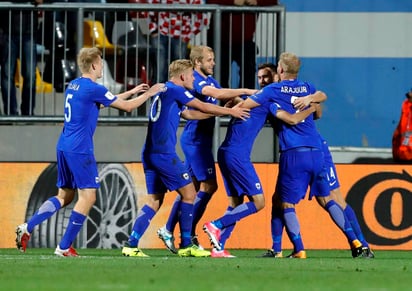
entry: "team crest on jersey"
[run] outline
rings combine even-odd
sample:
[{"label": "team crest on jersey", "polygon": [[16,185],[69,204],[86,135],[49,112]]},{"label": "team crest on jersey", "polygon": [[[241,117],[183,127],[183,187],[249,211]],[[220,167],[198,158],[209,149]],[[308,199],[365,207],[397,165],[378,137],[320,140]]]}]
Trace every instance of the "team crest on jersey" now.
[{"label": "team crest on jersey", "polygon": [[185,91],[185,95],[189,98],[194,98],[194,97],[189,91]]},{"label": "team crest on jersey", "polygon": [[260,190],[261,188],[261,184],[259,183],[255,183],[255,185],[256,189]]},{"label": "team crest on jersey", "polygon": [[115,98],[115,94],[114,96],[110,91],[107,91],[105,95],[106,98],[110,100],[113,100]]},{"label": "team crest on jersey", "polygon": [[189,180],[190,179],[190,175],[187,173],[183,173],[182,177],[184,178],[182,179]]}]

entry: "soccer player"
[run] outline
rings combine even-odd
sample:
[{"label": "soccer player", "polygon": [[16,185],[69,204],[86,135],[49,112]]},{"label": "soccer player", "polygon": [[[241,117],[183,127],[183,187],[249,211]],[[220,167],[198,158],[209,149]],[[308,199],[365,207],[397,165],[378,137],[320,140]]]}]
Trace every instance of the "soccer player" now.
[{"label": "soccer player", "polygon": [[263,63],[259,65],[258,64],[258,69],[257,76],[259,87],[262,88],[274,82],[279,82],[279,77],[277,74],[277,66],[272,63]]},{"label": "soccer player", "polygon": [[[272,217],[276,215],[283,220],[288,235],[294,246],[292,254],[287,257],[298,258],[306,258],[306,254],[300,234],[300,228],[295,209],[296,204],[305,197],[308,186],[310,186],[310,196],[314,195],[322,199],[326,209],[334,221],[345,234],[358,255],[362,255],[362,243],[358,240],[351,227],[349,222],[340,206],[330,197],[326,170],[324,163],[321,139],[314,122],[314,115],[309,115],[304,121],[292,127],[282,122],[276,122],[275,129],[279,138],[280,150],[279,170],[275,193],[272,199],[274,207],[279,206],[278,211],[272,211]],[[311,97],[302,97],[316,92],[313,85],[298,80],[297,76],[300,68],[300,60],[296,55],[289,53],[282,53],[278,63],[277,72],[281,79],[281,83],[274,83],[265,87],[257,94],[246,100],[244,105],[250,108],[258,105],[268,99],[275,98],[277,104],[271,106],[272,113],[276,118],[283,109],[291,113],[296,111],[296,100],[300,100],[306,106],[315,100]]]},{"label": "soccer player", "polygon": [[[181,116],[186,119],[210,117],[212,115],[230,115],[241,119],[249,117],[249,110],[240,108],[227,108],[201,101],[193,96],[188,90],[193,90],[193,66],[190,60],[176,60],[169,65],[169,73],[170,81],[166,82],[166,90],[157,95],[153,100],[150,110],[148,130],[144,147],[142,153],[142,159],[148,194],[148,202],[142,207],[134,225],[128,241],[121,251],[124,256],[147,257],[138,247],[139,240],[147,229],[152,219],[161,206],[167,190],[172,191],[176,190],[181,197],[181,201],[178,210],[181,235],[181,242],[178,255],[184,257],[199,257],[210,256],[210,252],[199,248],[191,242],[191,232],[193,217],[193,205],[196,195],[196,191],[189,170],[176,154],[176,134]],[[195,108],[201,111],[189,110],[185,106]]]},{"label": "soccer player", "polygon": [[[94,155],[93,137],[97,123],[100,108],[109,106],[129,112],[143,104],[146,100],[163,88],[164,84],[156,84],[151,88],[146,84],[141,84],[130,90],[115,96],[103,86],[96,83],[97,79],[102,77],[103,67],[101,52],[98,48],[81,48],[77,58],[77,63],[82,75],[69,83],[65,92],[64,126],[56,147],[58,172],[57,185],[59,189],[57,195],[45,201],[27,223],[19,225],[16,230],[17,237],[16,242],[18,249],[25,252],[30,235],[34,227],[50,217],[60,209],[71,203],[74,198],[76,188],[78,192],[78,199],[72,211],[64,234],[54,253],[60,257],[79,256],[72,245],[96,199],[96,192],[100,185],[96,161]],[[123,100],[143,91],[147,91],[136,98],[128,100]]]},{"label": "soccer player", "polygon": [[[198,120],[188,120],[182,133],[180,143],[185,156],[185,162],[190,169],[197,193],[194,205],[193,216],[193,222],[191,231],[192,243],[202,248],[199,244],[196,233],[196,228],[197,224],[203,215],[209,201],[217,189],[216,172],[214,159],[212,151],[213,145],[213,138],[215,123],[215,117],[213,116],[206,119]],[[195,46],[191,48],[190,59],[194,66],[194,87],[192,91],[193,95],[201,101],[213,104],[217,104],[218,100],[229,100],[240,95],[253,95],[258,90],[241,88],[237,89],[221,88],[220,84],[212,77],[215,64],[214,53],[212,48],[205,46]],[[178,220],[178,212],[180,201],[180,196],[178,195],[174,203],[166,225],[160,228],[157,232],[159,237],[171,252],[178,253],[174,244],[174,239],[173,232]]]},{"label": "soccer player", "polygon": [[[347,204],[341,192],[336,170],[327,142],[321,137],[326,169],[327,169],[327,176],[330,188],[330,196],[343,210],[357,238],[363,244],[363,257],[373,258],[374,254],[369,247],[368,243],[365,239],[358,222],[356,215],[351,206]],[[272,210],[271,229],[273,241],[272,245],[272,249],[267,250],[261,257],[271,257],[275,258],[282,257],[282,253],[281,242],[283,230],[283,220],[275,201],[272,206]],[[276,70],[276,65],[269,63],[258,65],[258,72],[257,74],[259,86],[262,88],[274,82],[278,82],[274,76],[278,76]],[[299,99],[293,104],[302,110],[305,106],[304,99]],[[316,197],[318,203],[326,210],[327,203],[320,197]],[[349,241],[352,251],[352,256],[355,257],[359,256],[356,249],[353,248],[350,241]],[[319,104],[315,113],[317,118],[320,118],[321,112],[321,107]]]},{"label": "soccer player", "polygon": [[[252,108],[250,113],[251,117],[248,120],[232,119],[229,125],[225,139],[219,148],[218,153],[218,160],[229,202],[227,209],[223,216],[212,221],[204,224],[203,228],[209,237],[214,248],[212,249],[211,256],[218,258],[228,258],[233,257],[225,248],[225,244],[238,221],[263,209],[265,203],[262,186],[250,158],[252,147],[257,135],[264,125],[273,103],[272,100],[267,99],[259,105]],[[312,106],[307,109],[300,112],[291,114],[285,111],[279,112],[279,117],[286,123],[290,125],[294,125],[306,118],[315,111],[315,107]],[[249,202],[244,202],[245,195],[248,198]],[[252,97],[253,95],[245,100],[245,104]]]}]

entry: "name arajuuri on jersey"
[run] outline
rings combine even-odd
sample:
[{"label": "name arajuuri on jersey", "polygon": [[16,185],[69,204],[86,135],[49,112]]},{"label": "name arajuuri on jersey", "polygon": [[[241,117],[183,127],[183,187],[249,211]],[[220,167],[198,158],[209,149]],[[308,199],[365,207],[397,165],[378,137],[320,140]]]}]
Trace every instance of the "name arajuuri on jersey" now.
[{"label": "name arajuuri on jersey", "polygon": [[308,93],[308,88],[306,86],[292,87],[286,86],[282,86],[281,88],[281,92],[284,93],[294,94],[301,93]]}]

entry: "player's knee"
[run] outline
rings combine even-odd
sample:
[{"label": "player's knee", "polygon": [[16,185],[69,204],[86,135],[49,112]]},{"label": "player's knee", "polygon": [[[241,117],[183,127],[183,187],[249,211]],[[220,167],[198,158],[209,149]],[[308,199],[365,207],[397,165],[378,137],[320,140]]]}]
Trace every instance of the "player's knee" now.
[{"label": "player's knee", "polygon": [[257,210],[258,211],[259,211],[264,208],[265,204],[265,200],[263,194],[262,196],[258,195],[256,196],[258,197],[254,197],[253,201]]},{"label": "player's knee", "polygon": [[326,205],[331,199],[330,196],[327,196],[323,197],[316,197],[317,201],[321,207],[322,206],[324,209]]},{"label": "player's knee", "polygon": [[163,202],[163,200],[157,199],[148,199],[146,203],[146,205],[153,209],[156,213],[159,210]]},{"label": "player's knee", "polygon": [[255,201],[255,205],[258,212],[259,211],[264,208],[265,204],[265,203],[264,201],[260,201],[256,203]]},{"label": "player's knee", "polygon": [[217,191],[218,187],[217,182],[214,180],[206,180],[208,181],[201,182],[200,187],[200,191],[207,192],[205,193],[213,194]]},{"label": "player's knee", "polygon": [[284,210],[288,208],[295,208],[295,205],[291,203],[286,202],[282,202],[281,204],[281,208]]},{"label": "player's knee", "polygon": [[70,189],[71,190],[65,189],[60,189],[56,197],[59,201],[62,207],[64,207],[68,205],[74,200],[75,192],[74,190]]}]

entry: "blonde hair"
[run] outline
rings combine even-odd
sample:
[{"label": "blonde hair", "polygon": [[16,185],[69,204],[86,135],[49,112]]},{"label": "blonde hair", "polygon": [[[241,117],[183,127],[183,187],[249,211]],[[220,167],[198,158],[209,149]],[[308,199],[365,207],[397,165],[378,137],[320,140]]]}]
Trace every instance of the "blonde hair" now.
[{"label": "blonde hair", "polygon": [[280,55],[279,62],[285,73],[295,75],[297,75],[299,71],[301,63],[300,60],[295,54],[287,52],[285,52]]},{"label": "blonde hair", "polygon": [[93,48],[82,48],[79,52],[77,58],[77,62],[79,69],[81,73],[86,73],[90,72],[91,65],[100,57],[102,56],[101,50],[95,47],[91,47]]},{"label": "blonde hair", "polygon": [[193,69],[193,65],[191,61],[186,59],[180,59],[173,61],[169,66],[169,77],[171,78],[179,76],[181,74],[188,69]]},{"label": "blonde hair", "polygon": [[210,47],[202,45],[198,46],[195,46],[191,48],[190,57],[190,59],[194,66],[196,63],[196,61],[202,61],[204,57],[204,52],[214,53],[213,49]]}]

